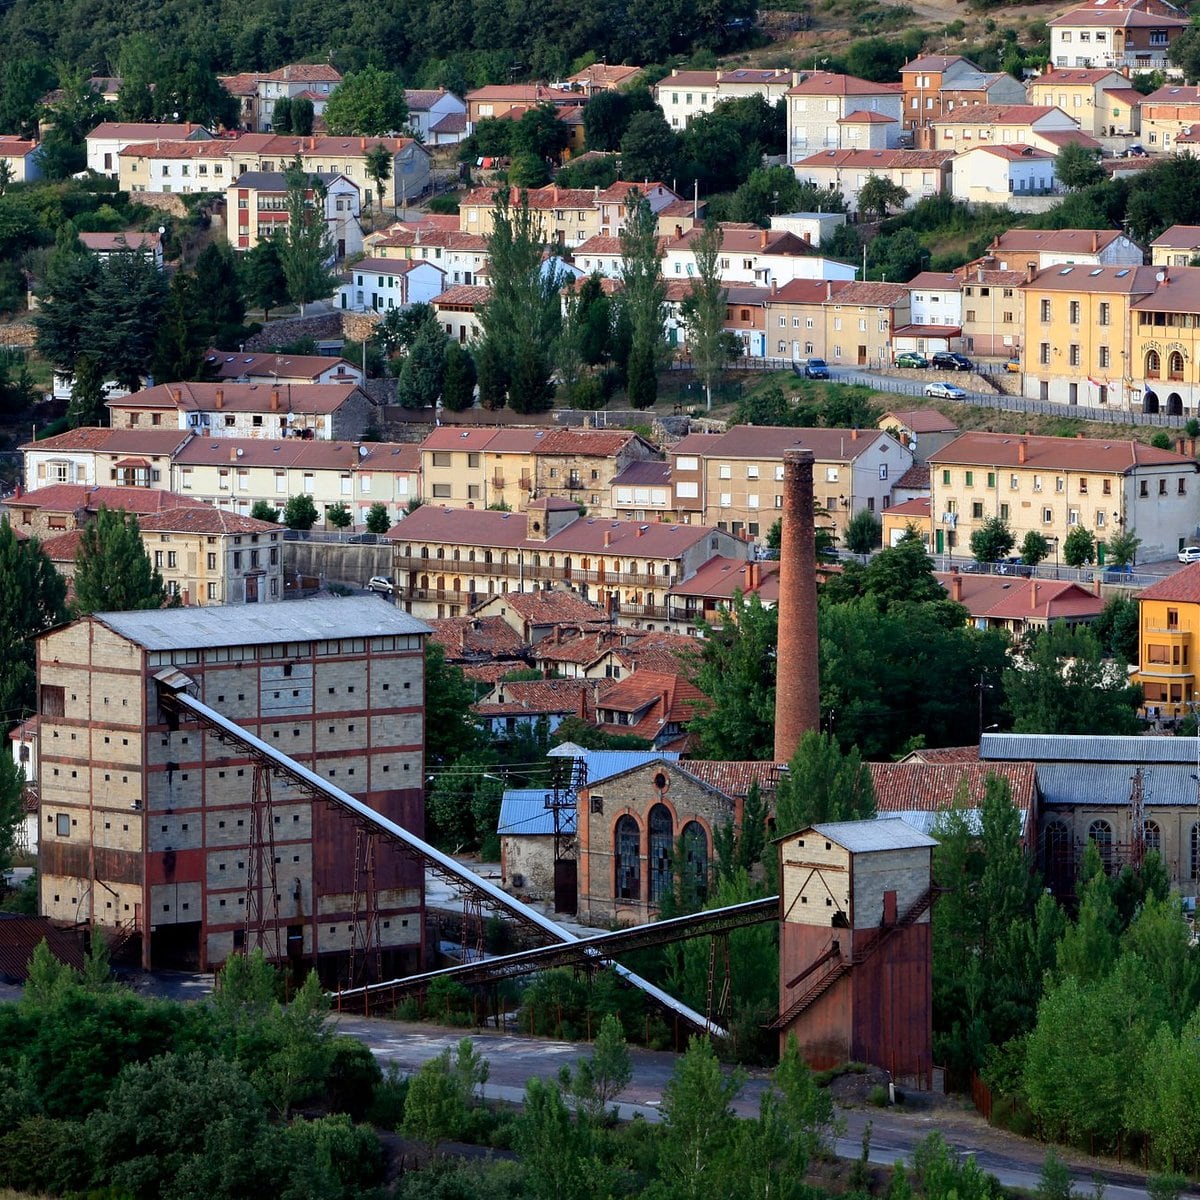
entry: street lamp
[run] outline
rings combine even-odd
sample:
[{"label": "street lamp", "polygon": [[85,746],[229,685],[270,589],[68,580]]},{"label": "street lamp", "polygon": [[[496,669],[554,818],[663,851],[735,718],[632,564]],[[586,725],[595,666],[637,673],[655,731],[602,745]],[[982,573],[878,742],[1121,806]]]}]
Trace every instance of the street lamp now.
[{"label": "street lamp", "polygon": [[[986,691],[994,690],[993,685],[985,682],[985,675],[981,672],[978,682],[976,686],[978,693],[978,720],[980,741],[984,731],[984,695]],[[993,728],[996,726],[992,726],[988,728]]]},{"label": "street lamp", "polygon": [[1054,547],[1055,561],[1055,580],[1059,580],[1059,537],[1056,535],[1047,540],[1052,542]]}]

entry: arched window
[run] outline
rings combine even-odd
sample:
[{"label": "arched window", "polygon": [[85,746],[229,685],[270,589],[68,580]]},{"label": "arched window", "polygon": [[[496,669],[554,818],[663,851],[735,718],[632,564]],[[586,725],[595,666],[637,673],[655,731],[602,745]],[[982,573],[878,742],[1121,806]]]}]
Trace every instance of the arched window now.
[{"label": "arched window", "polygon": [[684,857],[683,870],[683,884],[685,895],[691,896],[699,903],[706,901],[708,893],[708,865],[709,857],[707,833],[698,822],[692,821],[683,826],[682,841]]},{"label": "arched window", "polygon": [[1145,369],[1144,373],[1147,378],[1158,378],[1161,373],[1161,361],[1159,353],[1155,350],[1150,350],[1146,353],[1145,362]]},{"label": "arched window", "polygon": [[1051,819],[1044,826],[1042,837],[1042,859],[1043,869],[1047,882],[1052,890],[1058,890],[1070,881],[1072,868],[1072,860],[1070,836],[1066,825],[1058,819]]},{"label": "arched window", "polygon": [[439,559],[445,559],[445,546],[439,546],[436,551],[436,557]]},{"label": "arched window", "polygon": [[1143,838],[1144,848],[1147,853],[1154,852],[1161,855],[1161,831],[1159,825],[1154,820],[1146,819],[1143,825]]},{"label": "arched window", "polygon": [[1168,377],[1173,380],[1182,380],[1184,373],[1184,359],[1182,354],[1177,351],[1172,351],[1168,357]]},{"label": "arched window", "polygon": [[614,834],[615,854],[615,883],[614,894],[617,899],[637,901],[641,899],[640,876],[640,832],[635,818],[624,814],[617,821]]},{"label": "arched window", "polygon": [[1106,820],[1098,819],[1091,822],[1088,831],[1088,840],[1095,843],[1099,852],[1100,859],[1106,874],[1111,873],[1114,865],[1114,850],[1112,825]]},{"label": "arched window", "polygon": [[673,834],[673,826],[670,812],[664,805],[658,804],[651,808],[648,819],[649,841],[650,902],[657,903],[671,890],[672,881],[671,862]]},{"label": "arched window", "polygon": [[476,552],[474,549],[470,549],[468,557],[468,561],[472,563],[476,561]]}]

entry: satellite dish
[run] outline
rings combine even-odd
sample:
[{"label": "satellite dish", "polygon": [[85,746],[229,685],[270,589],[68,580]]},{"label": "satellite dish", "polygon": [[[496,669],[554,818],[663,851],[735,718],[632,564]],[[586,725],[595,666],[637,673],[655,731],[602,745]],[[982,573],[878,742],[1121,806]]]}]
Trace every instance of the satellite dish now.
[{"label": "satellite dish", "polygon": [[1156,281],[1160,283],[1164,282],[1166,278],[1166,272],[1161,271],[1156,274]]}]

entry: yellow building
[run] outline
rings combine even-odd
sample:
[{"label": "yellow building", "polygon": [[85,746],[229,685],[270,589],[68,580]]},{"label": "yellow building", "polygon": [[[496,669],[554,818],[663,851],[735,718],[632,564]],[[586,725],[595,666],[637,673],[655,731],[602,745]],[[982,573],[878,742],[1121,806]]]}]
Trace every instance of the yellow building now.
[{"label": "yellow building", "polygon": [[1139,593],[1139,666],[1133,680],[1143,688],[1146,715],[1178,717],[1188,712],[1188,703],[1200,698],[1196,675],[1197,654],[1200,650],[1200,564],[1193,564]]},{"label": "yellow building", "polygon": [[1186,267],[1200,257],[1200,226],[1174,225],[1163,231],[1150,245],[1152,264],[1156,266],[1169,266]]},{"label": "yellow building", "polygon": [[1146,269],[1152,276],[1153,290],[1133,303],[1131,314],[1131,359],[1134,389],[1141,389],[1142,408],[1147,411],[1162,411],[1175,416],[1200,411],[1200,365],[1196,356],[1200,351],[1200,267],[1163,267]]},{"label": "yellow building", "polygon": [[[1018,547],[1028,532],[1038,532],[1054,544],[1056,558],[1069,531],[1079,526],[1089,530],[1098,544],[1117,532],[1132,530],[1141,538],[1140,556],[1147,561],[1174,553],[1195,528],[1198,463],[1194,459],[1136,441],[1051,437],[972,432],[959,437],[929,457],[934,552],[969,554],[970,536],[986,520],[997,517],[1007,523]],[[1098,562],[1104,563],[1104,550],[1098,549]]]},{"label": "yellow building", "polygon": [[1142,390],[1129,340],[1131,305],[1155,289],[1155,269],[1146,267],[1068,264],[1027,271],[1026,282],[1021,291],[1024,301],[1024,390],[1027,397],[1071,405],[1128,408],[1141,403]]}]

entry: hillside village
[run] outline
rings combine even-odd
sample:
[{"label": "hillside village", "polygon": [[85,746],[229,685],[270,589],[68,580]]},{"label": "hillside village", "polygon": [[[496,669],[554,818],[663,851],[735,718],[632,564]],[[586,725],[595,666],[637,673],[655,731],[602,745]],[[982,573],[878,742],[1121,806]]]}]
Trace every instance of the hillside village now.
[{"label": "hillside village", "polygon": [[[1198,1176],[1200,830],[1200,54],[1191,17],[1165,0],[1084,0],[1011,37],[894,32],[914,11],[853,16],[882,35],[820,53],[830,10],[679,15],[672,41],[628,32],[566,62],[539,26],[522,66],[450,45],[418,70],[402,55],[313,53],[294,30],[266,47],[155,58],[142,34],[87,69],[0,64],[0,702],[8,745],[0,766],[0,1187],[47,1195],[178,1196],[809,1197],[999,1200],[1016,1188],[1066,1200],[1087,1176],[1157,1200],[1180,1200]],[[897,1165],[873,1167],[871,1107],[885,1109]]]}]

